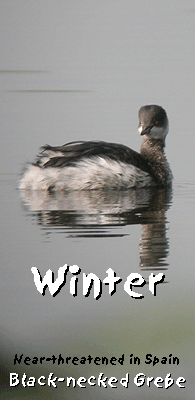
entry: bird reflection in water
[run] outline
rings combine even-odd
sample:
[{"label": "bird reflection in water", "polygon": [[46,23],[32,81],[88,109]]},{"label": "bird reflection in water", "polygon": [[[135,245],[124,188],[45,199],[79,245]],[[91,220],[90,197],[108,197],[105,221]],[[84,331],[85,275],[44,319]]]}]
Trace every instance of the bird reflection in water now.
[{"label": "bird reflection in water", "polygon": [[167,258],[169,251],[169,241],[166,235],[167,229],[167,224],[166,213],[171,205],[172,195],[172,188],[168,187],[166,188],[145,188],[133,190],[121,191],[98,190],[92,191],[75,191],[55,193],[51,194],[44,191],[21,191],[23,203],[28,215],[36,216],[37,222],[46,232],[50,232],[59,230],[66,234],[66,237],[82,238],[91,237],[116,237],[125,236],[125,234],[116,228],[128,225],[140,224],[142,227],[142,232],[140,242],[140,268],[143,270],[163,270],[167,269]]}]

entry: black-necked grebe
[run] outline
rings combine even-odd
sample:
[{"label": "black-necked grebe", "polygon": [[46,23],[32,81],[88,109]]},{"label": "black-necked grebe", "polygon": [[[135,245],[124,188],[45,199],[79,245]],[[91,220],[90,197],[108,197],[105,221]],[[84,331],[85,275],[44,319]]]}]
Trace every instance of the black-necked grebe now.
[{"label": "black-necked grebe", "polygon": [[28,164],[19,185],[20,189],[41,190],[55,191],[62,190],[81,190],[106,188],[111,189],[123,189],[158,186],[165,186],[171,184],[172,178],[172,174],[164,153],[165,139],[168,132],[168,119],[165,111],[162,107],[155,105],[147,105],[140,108],[138,115],[139,117],[139,124],[138,129],[140,133],[144,138],[139,153],[121,144],[109,143],[101,141],[90,141],[72,142],[61,146],[53,147],[47,144],[41,148],[41,152],[34,163]]}]

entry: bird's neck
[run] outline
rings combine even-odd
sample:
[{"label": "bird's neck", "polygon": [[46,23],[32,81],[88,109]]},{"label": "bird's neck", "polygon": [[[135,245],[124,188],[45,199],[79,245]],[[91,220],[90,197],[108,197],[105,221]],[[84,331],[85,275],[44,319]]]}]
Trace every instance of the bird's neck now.
[{"label": "bird's neck", "polygon": [[165,141],[160,139],[152,139],[144,138],[144,139],[141,146],[140,151],[141,156],[145,159],[150,160],[154,159],[161,154],[162,155],[164,155]]},{"label": "bird's neck", "polygon": [[169,174],[170,176],[169,167],[164,152],[165,143],[164,139],[163,141],[159,139],[152,139],[144,138],[143,142],[141,146],[140,153],[142,157],[145,161],[147,161],[148,166],[151,173],[158,184],[163,185],[169,180]]}]

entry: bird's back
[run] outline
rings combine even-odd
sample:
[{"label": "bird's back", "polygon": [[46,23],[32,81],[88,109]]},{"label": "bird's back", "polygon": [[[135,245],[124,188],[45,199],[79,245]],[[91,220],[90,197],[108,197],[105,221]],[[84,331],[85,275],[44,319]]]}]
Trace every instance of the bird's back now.
[{"label": "bird's back", "polygon": [[72,142],[59,146],[53,147],[49,145],[46,145],[41,148],[41,152],[38,156],[35,164],[43,168],[54,167],[52,168],[59,167],[75,166],[80,161],[86,159],[91,159],[97,157],[103,158],[109,160],[109,159],[118,162],[122,162],[127,164],[132,165],[146,172],[150,173],[150,169],[148,166],[148,164],[139,153],[122,144],[112,143],[101,141],[80,141],[78,142]]}]

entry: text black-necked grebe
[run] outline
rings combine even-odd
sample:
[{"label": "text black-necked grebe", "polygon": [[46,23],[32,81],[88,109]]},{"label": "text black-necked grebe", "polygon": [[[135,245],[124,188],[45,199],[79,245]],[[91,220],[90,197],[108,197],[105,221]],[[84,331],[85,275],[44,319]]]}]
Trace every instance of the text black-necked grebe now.
[{"label": "text black-necked grebe", "polygon": [[172,178],[172,174],[164,153],[165,139],[168,132],[168,119],[165,111],[162,107],[155,105],[147,105],[140,108],[138,115],[139,119],[139,124],[138,129],[140,133],[144,138],[139,153],[121,144],[109,143],[101,141],[90,141],[72,142],[61,146],[53,147],[47,144],[41,148],[41,152],[34,163],[28,164],[19,185],[20,189],[39,190],[81,190],[106,188],[111,189],[123,189],[158,186],[165,186],[171,184]]}]

